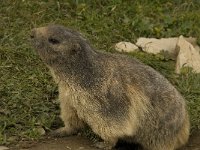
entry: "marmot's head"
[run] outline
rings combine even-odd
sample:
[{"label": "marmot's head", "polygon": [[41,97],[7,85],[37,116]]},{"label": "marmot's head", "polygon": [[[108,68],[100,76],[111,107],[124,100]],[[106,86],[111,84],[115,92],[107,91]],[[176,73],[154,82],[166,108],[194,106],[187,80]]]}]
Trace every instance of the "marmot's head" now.
[{"label": "marmot's head", "polygon": [[35,47],[38,53],[42,59],[47,65],[51,66],[57,64],[62,64],[64,60],[64,62],[71,62],[76,59],[80,57],[84,57],[86,49],[88,49],[88,45],[86,41],[78,32],[74,31],[73,31],[62,26],[56,25],[51,25],[44,27],[36,28],[31,31],[31,38],[33,46]]}]

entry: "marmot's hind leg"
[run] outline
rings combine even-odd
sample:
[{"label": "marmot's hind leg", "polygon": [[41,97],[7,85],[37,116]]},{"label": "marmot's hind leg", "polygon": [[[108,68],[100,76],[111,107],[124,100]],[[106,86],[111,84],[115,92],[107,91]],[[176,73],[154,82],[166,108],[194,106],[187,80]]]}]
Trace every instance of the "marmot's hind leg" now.
[{"label": "marmot's hind leg", "polygon": [[190,124],[188,114],[185,119],[185,120],[184,124],[177,137],[177,141],[175,147],[175,149],[181,148],[183,146],[188,142],[190,131]]},{"label": "marmot's hind leg", "polygon": [[177,150],[183,146],[187,143],[189,137],[189,133],[190,125],[188,117],[186,117],[184,124],[182,128],[179,132],[177,136],[174,137],[174,140],[170,141],[172,142],[167,143],[164,145],[160,145],[150,148],[148,146],[147,150]]}]

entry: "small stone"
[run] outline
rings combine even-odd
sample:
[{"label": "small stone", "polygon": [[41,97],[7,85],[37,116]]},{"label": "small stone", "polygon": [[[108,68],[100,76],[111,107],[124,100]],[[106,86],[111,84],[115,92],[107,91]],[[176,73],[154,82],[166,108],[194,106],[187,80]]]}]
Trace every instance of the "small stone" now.
[{"label": "small stone", "polygon": [[36,129],[39,134],[41,135],[45,135],[46,131],[41,127],[39,127]]},{"label": "small stone", "polygon": [[115,50],[121,52],[133,52],[139,49],[136,45],[129,42],[120,42],[115,45]]},{"label": "small stone", "polygon": [[69,146],[65,147],[69,150],[71,150],[71,148]]}]

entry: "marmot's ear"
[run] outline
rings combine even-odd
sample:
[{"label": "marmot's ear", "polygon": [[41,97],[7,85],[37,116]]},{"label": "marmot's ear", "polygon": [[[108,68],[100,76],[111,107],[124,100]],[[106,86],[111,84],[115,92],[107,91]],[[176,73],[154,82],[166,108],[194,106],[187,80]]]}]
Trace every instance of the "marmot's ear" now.
[{"label": "marmot's ear", "polygon": [[72,54],[76,54],[80,52],[81,50],[81,45],[79,43],[75,43],[72,48],[71,53]]}]

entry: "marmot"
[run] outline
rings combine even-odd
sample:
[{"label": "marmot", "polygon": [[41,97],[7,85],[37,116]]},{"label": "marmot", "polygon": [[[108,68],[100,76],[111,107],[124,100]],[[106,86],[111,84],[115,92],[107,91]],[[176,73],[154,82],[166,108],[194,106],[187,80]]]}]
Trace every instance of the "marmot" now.
[{"label": "marmot", "polygon": [[65,134],[69,135],[75,133],[79,129],[85,126],[86,124],[90,126],[92,130],[105,141],[96,146],[102,146],[106,149],[110,149],[114,147],[119,139],[129,142],[137,143],[141,144],[144,149],[151,150],[174,150],[184,145],[188,141],[190,124],[185,102],[184,98],[180,94],[170,82],[159,73],[152,68],[129,56],[120,54],[114,54],[106,52],[94,50],[83,36],[77,32],[59,25],[51,25],[44,27],[36,28],[31,31],[31,37],[33,45],[41,58],[50,70],[59,88],[59,97],[61,112],[61,117],[64,122],[65,126],[57,130],[56,133]]}]

